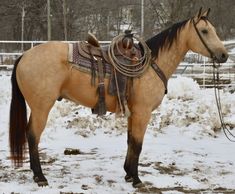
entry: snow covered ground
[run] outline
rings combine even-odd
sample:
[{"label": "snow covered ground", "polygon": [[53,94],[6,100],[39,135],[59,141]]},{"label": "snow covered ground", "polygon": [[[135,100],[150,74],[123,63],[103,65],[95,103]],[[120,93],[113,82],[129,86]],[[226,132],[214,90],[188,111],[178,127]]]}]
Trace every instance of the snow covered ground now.
[{"label": "snow covered ground", "polygon": [[[213,89],[202,89],[190,78],[179,77],[175,79],[171,79],[169,83],[169,92],[158,109],[153,112],[151,121],[148,127],[140,160],[140,177],[146,186],[141,189],[134,189],[130,183],[126,183],[124,179],[125,174],[123,168],[126,151],[126,121],[122,119],[115,120],[115,116],[108,114],[102,119],[90,114],[90,110],[67,101],[57,102],[50,113],[50,117],[40,143],[40,153],[43,171],[49,182],[49,187],[40,188],[32,181],[32,173],[29,169],[29,158],[25,162],[24,167],[16,169],[12,166],[9,159],[8,132],[9,106],[11,94],[10,72],[0,72],[0,193],[31,193],[36,194],[53,193],[70,194],[74,193],[97,194],[156,193],[172,194],[183,193],[235,193],[235,143],[229,142],[221,131],[215,102]],[[221,92],[223,114],[227,124],[235,132],[235,93],[226,92]],[[63,151],[67,148],[79,149],[82,153],[78,155],[65,155]]]}]

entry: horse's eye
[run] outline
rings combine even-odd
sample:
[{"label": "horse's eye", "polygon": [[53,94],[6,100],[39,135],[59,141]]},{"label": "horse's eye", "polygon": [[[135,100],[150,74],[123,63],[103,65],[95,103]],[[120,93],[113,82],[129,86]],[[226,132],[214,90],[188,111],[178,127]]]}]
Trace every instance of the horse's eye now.
[{"label": "horse's eye", "polygon": [[204,34],[208,34],[208,30],[204,29],[200,31]]}]

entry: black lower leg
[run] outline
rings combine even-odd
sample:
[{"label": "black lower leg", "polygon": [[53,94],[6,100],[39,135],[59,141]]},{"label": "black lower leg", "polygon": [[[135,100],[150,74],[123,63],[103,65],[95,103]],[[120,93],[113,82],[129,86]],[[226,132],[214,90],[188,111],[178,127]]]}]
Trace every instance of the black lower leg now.
[{"label": "black lower leg", "polygon": [[48,185],[47,179],[45,177],[42,172],[41,166],[39,158],[38,147],[38,143],[37,145],[35,135],[28,131],[27,136],[29,148],[30,160],[30,166],[34,174],[34,181],[40,186],[44,186]]},{"label": "black lower leg", "polygon": [[125,181],[131,182],[131,181],[133,182],[133,186],[136,187],[140,186],[142,182],[141,181],[138,176],[138,168],[139,156],[141,152],[142,148],[142,143],[138,143],[133,137],[129,137],[128,144],[128,150],[124,166],[124,168],[127,174],[125,178],[127,180]]},{"label": "black lower leg", "polygon": [[125,180],[128,182],[133,182],[133,178],[130,171],[130,156],[129,158],[130,154],[129,155],[130,151],[129,147],[131,146],[128,146],[128,148],[128,149],[124,165],[124,169],[126,173]]},{"label": "black lower leg", "polygon": [[139,180],[138,172],[138,168],[139,158],[142,148],[142,143],[137,142],[133,137],[131,140],[131,150],[132,148],[131,161],[130,172],[133,178],[133,186],[136,187],[137,187],[142,183],[140,179]]},{"label": "black lower leg", "polygon": [[132,182],[133,180],[133,179],[130,172],[130,136],[131,138],[130,130],[128,130],[127,138],[127,142],[128,148],[125,161],[124,165],[124,169],[126,173],[125,180],[128,182]]}]

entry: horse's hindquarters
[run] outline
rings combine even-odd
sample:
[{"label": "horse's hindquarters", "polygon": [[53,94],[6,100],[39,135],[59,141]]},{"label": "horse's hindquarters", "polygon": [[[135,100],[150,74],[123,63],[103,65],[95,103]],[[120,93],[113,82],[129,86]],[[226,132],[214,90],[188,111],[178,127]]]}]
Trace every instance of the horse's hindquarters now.
[{"label": "horse's hindquarters", "polygon": [[67,60],[67,54],[68,48],[67,44],[63,43],[47,43],[45,44],[39,45],[25,52],[20,61],[17,68],[17,80],[20,89],[28,104],[32,110],[37,109],[50,109],[53,105],[55,101],[60,95],[60,91],[63,84],[67,78],[69,74],[69,69],[66,62]]}]

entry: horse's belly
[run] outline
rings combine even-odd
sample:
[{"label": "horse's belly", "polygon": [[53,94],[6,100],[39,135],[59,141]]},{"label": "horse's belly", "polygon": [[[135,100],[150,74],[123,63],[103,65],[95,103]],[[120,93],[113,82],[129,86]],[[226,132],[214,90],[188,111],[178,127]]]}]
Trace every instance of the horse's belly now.
[{"label": "horse's belly", "polygon": [[[63,87],[62,92],[62,97],[66,98],[79,104],[88,107],[93,108],[96,104],[98,101],[98,94],[97,90],[98,82],[97,77],[95,86],[91,86],[91,77],[89,74],[81,72],[75,69],[72,69],[71,72],[69,79]],[[105,79],[105,100],[108,111],[113,112],[115,112],[116,106],[116,99],[114,96],[110,96],[107,89],[108,85],[108,79]]]}]

